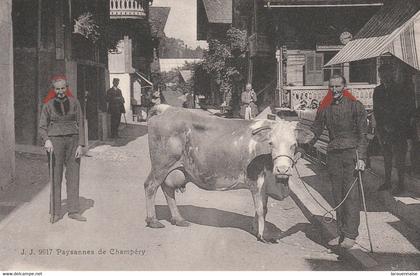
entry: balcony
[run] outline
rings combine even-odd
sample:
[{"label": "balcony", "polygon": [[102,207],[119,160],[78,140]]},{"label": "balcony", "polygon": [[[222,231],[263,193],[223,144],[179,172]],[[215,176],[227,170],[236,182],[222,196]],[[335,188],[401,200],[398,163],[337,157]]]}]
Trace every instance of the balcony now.
[{"label": "balcony", "polygon": [[139,0],[110,0],[110,18],[113,19],[145,19],[146,17],[146,13],[142,4],[143,1]]}]

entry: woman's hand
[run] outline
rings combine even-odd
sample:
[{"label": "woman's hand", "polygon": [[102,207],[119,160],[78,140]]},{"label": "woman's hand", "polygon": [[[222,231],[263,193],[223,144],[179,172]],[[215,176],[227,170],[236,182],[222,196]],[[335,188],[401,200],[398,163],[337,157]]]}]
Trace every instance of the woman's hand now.
[{"label": "woman's hand", "polygon": [[364,160],[359,159],[357,165],[356,163],[356,167],[355,169],[357,170],[364,171],[366,167],[366,165],[364,161]]},{"label": "woman's hand", "polygon": [[79,159],[83,154],[82,146],[79,145],[76,150],[75,157],[77,159]]},{"label": "woman's hand", "polygon": [[46,140],[45,144],[44,145],[45,150],[50,153],[53,152],[53,145],[51,141],[52,140]]}]

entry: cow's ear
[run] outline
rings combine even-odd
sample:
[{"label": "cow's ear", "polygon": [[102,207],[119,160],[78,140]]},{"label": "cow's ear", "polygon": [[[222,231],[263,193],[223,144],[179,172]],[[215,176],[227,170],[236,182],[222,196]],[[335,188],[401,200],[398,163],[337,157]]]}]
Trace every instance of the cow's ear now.
[{"label": "cow's ear", "polygon": [[313,132],[308,129],[301,127],[298,126],[295,130],[295,133],[298,145],[299,144],[306,144],[310,142],[314,137],[315,136]]},{"label": "cow's ear", "polygon": [[256,128],[252,130],[252,135],[257,135],[258,133],[263,132],[261,131],[271,130],[271,127],[269,126],[262,126],[257,128]]},{"label": "cow's ear", "polygon": [[253,139],[261,143],[267,142],[267,144],[270,140],[271,136],[271,130],[272,130],[270,126],[263,126],[252,130],[252,139]]}]

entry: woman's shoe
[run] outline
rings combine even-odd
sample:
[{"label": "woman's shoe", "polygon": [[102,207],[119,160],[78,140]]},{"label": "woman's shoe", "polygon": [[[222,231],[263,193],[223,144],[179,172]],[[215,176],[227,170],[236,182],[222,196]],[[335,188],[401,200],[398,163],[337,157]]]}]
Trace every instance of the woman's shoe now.
[{"label": "woman's shoe", "polygon": [[87,219],[78,213],[69,213],[68,216],[69,218],[79,221],[83,222],[87,221]]}]

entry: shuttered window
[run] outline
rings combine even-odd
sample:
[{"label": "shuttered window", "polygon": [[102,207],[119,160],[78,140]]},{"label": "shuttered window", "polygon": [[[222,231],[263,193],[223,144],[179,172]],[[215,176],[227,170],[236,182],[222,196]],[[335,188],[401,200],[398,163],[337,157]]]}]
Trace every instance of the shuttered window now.
[{"label": "shuttered window", "polygon": [[323,70],[324,58],[322,53],[310,52],[312,53],[307,53],[305,56],[305,85],[310,86],[319,86],[323,85]]}]

